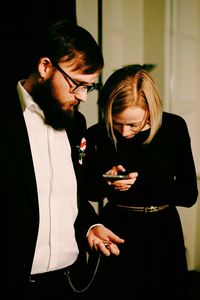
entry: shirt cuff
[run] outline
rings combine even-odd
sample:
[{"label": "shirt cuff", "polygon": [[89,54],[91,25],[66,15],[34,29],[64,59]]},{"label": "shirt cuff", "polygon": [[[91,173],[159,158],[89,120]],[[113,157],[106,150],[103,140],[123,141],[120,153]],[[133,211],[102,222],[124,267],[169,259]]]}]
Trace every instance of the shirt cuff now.
[{"label": "shirt cuff", "polygon": [[105,226],[102,224],[99,223],[95,224],[91,226],[90,227],[87,232],[86,237],[88,236],[89,232],[93,227],[98,226]]}]

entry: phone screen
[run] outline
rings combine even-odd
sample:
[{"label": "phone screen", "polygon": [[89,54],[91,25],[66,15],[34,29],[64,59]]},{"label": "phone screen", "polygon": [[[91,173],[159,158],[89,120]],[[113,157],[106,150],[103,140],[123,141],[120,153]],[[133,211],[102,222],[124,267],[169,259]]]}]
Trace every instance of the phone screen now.
[{"label": "phone screen", "polygon": [[121,175],[123,174],[117,175],[113,175],[103,174],[103,177],[107,179],[114,180],[126,179],[130,177],[127,175]]}]

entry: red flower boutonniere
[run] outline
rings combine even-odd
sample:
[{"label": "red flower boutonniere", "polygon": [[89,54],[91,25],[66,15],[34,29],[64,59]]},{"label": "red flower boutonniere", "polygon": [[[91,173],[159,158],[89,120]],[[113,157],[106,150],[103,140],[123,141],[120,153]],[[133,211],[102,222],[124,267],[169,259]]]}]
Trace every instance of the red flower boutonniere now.
[{"label": "red flower boutonniere", "polygon": [[81,165],[83,162],[83,158],[85,154],[86,144],[86,139],[83,137],[81,141],[80,146],[77,146],[78,150],[79,162]]}]

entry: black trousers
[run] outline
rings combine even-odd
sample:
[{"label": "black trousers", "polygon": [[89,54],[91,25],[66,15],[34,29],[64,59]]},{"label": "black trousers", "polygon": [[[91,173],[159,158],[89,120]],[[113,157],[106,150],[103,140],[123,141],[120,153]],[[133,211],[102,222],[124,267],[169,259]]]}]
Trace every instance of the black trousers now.
[{"label": "black trousers", "polygon": [[74,291],[70,284],[68,279],[66,275],[66,270],[59,270],[57,271],[49,272],[41,274],[36,275],[32,275],[30,278],[30,282],[25,289],[23,297],[23,300],[31,300],[35,299],[50,300],[59,300],[63,299],[68,300],[66,299],[73,300],[78,300],[78,299],[82,300],[85,298],[85,294],[81,292],[79,292],[79,288],[77,284],[77,291]]}]

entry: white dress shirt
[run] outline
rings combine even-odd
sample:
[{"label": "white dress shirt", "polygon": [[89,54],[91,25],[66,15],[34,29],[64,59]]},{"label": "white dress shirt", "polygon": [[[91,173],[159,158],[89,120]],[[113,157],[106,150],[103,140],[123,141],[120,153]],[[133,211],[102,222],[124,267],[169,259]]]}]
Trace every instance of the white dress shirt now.
[{"label": "white dress shirt", "polygon": [[17,87],[19,96],[28,132],[32,155],[37,185],[39,205],[39,213],[40,217],[39,224],[39,229],[34,259],[31,273],[36,274],[63,268],[70,265],[76,260],[78,253],[78,248],[75,237],[74,224],[77,214],[77,186],[75,174],[71,157],[71,147],[65,130],[57,131],[44,123],[44,115],[40,108],[33,100],[23,87],[23,81],[19,81]]}]

